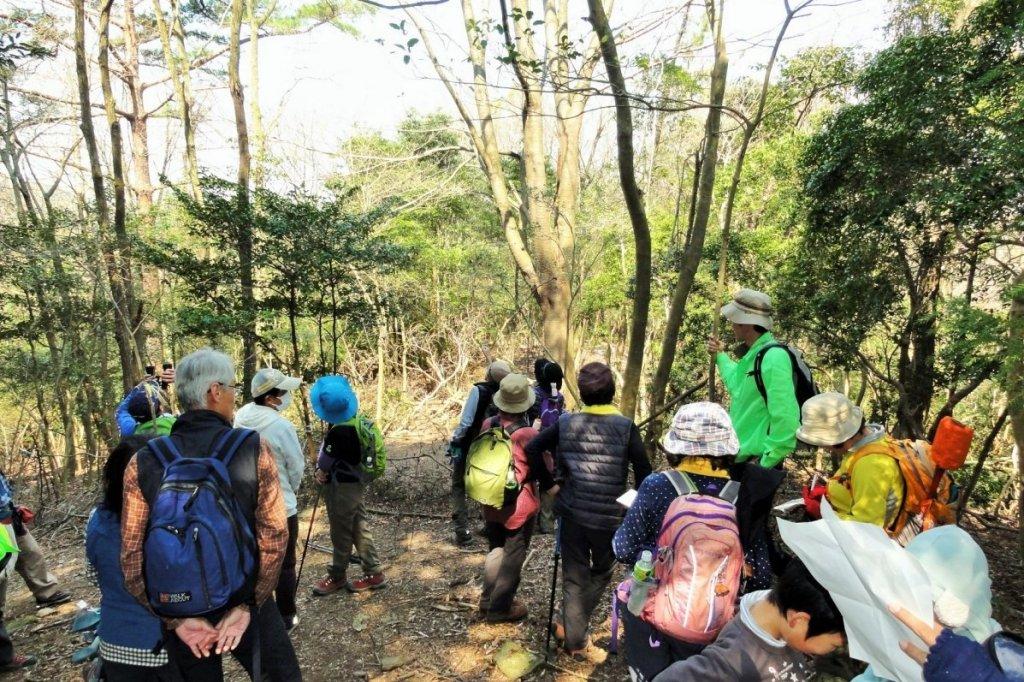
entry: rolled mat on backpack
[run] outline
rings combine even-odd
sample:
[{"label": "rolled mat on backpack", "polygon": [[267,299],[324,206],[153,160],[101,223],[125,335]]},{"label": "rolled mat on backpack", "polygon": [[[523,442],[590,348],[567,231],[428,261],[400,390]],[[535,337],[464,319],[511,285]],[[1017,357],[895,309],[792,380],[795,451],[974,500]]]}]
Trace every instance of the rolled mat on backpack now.
[{"label": "rolled mat on backpack", "polygon": [[957,469],[963,465],[969,453],[974,434],[973,429],[949,416],[944,416],[940,421],[931,445],[931,458],[935,465],[935,471],[930,484],[927,499],[922,502],[922,515],[927,517],[940,486],[943,477],[946,471]]},{"label": "rolled mat on backpack", "polygon": [[969,453],[974,434],[974,429],[946,415],[940,421],[932,442],[932,458],[937,467],[947,470],[954,470],[963,465]]}]

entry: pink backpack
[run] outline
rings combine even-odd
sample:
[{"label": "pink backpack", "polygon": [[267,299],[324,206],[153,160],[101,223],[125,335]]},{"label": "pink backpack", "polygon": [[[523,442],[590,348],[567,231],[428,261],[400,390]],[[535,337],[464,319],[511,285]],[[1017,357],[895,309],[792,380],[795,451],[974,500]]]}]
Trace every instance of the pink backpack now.
[{"label": "pink backpack", "polygon": [[740,484],[730,480],[717,497],[701,494],[688,475],[675,470],[665,472],[678,494],[671,504],[664,518],[658,538],[654,573],[657,585],[644,606],[643,619],[665,634],[690,643],[707,644],[715,640],[720,631],[734,615],[744,558],[739,538],[735,507]]}]

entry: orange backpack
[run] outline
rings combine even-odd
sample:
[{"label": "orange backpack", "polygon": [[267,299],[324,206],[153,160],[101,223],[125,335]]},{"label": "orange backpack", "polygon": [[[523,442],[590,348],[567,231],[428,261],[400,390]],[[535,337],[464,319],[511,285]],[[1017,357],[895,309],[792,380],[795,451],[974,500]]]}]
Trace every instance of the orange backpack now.
[{"label": "orange backpack", "polygon": [[904,483],[904,496],[895,519],[885,530],[890,536],[904,546],[916,535],[935,526],[954,524],[956,520],[955,510],[950,506],[953,498],[954,483],[950,475],[943,470],[934,497],[930,493],[937,466],[932,457],[932,444],[922,440],[898,440],[883,438],[865,446],[854,454],[848,468],[850,479],[846,486],[852,490],[852,482],[857,462],[865,456],[882,454],[893,458],[898,464]]}]

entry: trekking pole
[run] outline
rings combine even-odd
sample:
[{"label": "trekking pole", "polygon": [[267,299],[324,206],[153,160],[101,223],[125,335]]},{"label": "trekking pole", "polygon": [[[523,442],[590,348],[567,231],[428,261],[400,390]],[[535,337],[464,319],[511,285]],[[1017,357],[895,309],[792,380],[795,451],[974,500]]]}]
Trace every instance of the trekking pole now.
[{"label": "trekking pole", "polygon": [[550,644],[553,626],[553,621],[556,591],[558,573],[561,551],[561,534],[562,524],[560,518],[556,520],[556,526],[554,550],[554,562],[549,603],[549,615],[547,625],[547,631],[545,643],[544,658],[544,662],[547,663],[550,649]]},{"label": "trekking pole", "polygon": [[321,495],[321,487],[318,486],[313,508],[312,511],[300,561],[296,581],[297,585],[301,583],[301,577],[306,556],[311,536],[312,529],[315,522],[315,517],[320,499]]}]

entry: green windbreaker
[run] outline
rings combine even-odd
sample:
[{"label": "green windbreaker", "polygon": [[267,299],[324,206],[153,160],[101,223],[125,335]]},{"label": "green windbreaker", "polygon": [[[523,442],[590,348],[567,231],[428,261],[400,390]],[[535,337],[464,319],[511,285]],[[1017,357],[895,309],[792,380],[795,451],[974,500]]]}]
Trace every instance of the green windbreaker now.
[{"label": "green windbreaker", "polygon": [[795,449],[796,432],[800,424],[800,410],[795,393],[792,362],[784,348],[770,349],[763,358],[762,375],[767,394],[767,403],[758,390],[752,373],[756,356],[761,349],[777,341],[769,331],[762,335],[738,362],[733,361],[724,353],[719,353],[716,358],[717,367],[731,398],[730,416],[740,442],[739,462],[759,457],[761,466],[774,467]]}]

